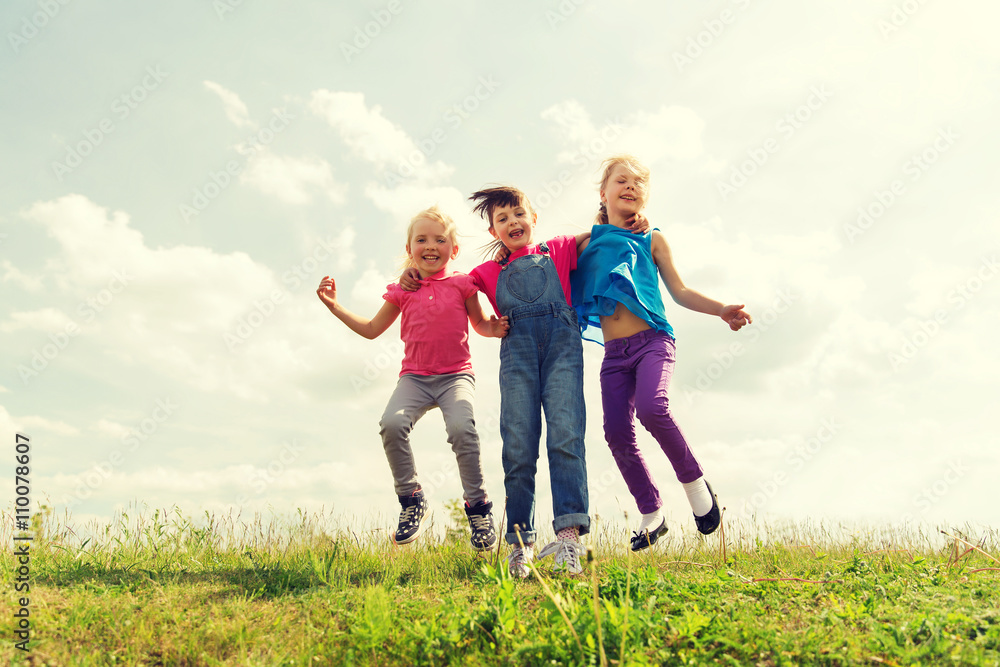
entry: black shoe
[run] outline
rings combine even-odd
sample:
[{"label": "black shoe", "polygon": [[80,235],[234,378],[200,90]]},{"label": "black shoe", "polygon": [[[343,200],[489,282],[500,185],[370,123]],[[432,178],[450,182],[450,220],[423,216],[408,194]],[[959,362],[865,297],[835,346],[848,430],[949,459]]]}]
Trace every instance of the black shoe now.
[{"label": "black shoe", "polygon": [[717,529],[721,522],[721,514],[717,502],[717,498],[706,479],[705,483],[712,498],[713,503],[712,507],[708,513],[702,516],[695,515],[695,521],[698,531],[706,535],[713,533]]},{"label": "black shoe", "polygon": [[424,518],[428,506],[422,490],[418,489],[409,496],[398,496],[402,508],[399,518],[398,526],[393,541],[398,545],[410,543],[416,539],[422,531]]},{"label": "black shoe", "polygon": [[474,549],[481,551],[490,549],[496,542],[497,538],[494,528],[492,513],[493,503],[488,501],[481,501],[474,506],[465,505],[465,509],[471,530],[471,543]]},{"label": "black shoe", "polygon": [[631,551],[636,552],[645,549],[656,543],[660,536],[666,533],[668,529],[665,524],[665,518],[659,526],[652,530],[645,530],[641,532],[634,531],[634,535],[631,539]]}]

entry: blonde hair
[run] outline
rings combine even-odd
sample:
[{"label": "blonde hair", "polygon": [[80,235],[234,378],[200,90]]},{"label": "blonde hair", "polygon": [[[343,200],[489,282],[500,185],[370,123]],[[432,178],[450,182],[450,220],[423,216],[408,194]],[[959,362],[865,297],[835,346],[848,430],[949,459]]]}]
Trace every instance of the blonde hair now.
[{"label": "blonde hair", "polygon": [[[488,223],[488,229],[493,230],[492,215],[497,208],[523,205],[531,214],[535,213],[527,196],[523,191],[511,186],[498,186],[483,189],[472,194],[468,199],[476,202],[473,211],[481,215]],[[497,238],[482,247],[483,257],[492,259],[504,244]]]},{"label": "blonde hair", "polygon": [[[406,232],[406,241],[405,248],[409,248],[410,242],[412,238],[415,225],[421,220],[429,220],[441,224],[444,229],[444,234],[452,243],[457,249],[459,245],[456,225],[453,219],[449,216],[441,211],[437,205],[434,205],[418,213],[411,219]],[[409,253],[404,251],[400,269],[401,272],[416,265]]]},{"label": "blonde hair", "polygon": [[[620,154],[608,158],[602,163],[603,171],[599,186],[600,191],[605,190],[611,174],[617,166],[622,165],[636,180],[636,188],[645,203],[648,198],[650,170],[635,157],[629,154]],[[609,224],[606,206],[602,201],[599,206],[599,210],[595,217],[595,224]]]}]

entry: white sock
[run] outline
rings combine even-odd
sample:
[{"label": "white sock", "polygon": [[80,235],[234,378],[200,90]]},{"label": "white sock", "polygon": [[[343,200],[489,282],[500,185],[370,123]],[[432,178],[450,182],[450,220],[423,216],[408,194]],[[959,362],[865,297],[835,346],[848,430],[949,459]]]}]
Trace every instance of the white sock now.
[{"label": "white sock", "polygon": [[663,520],[662,513],[659,508],[650,514],[642,514],[642,521],[638,530],[640,535],[647,530],[652,531],[659,527]]},{"label": "white sock", "polygon": [[696,480],[691,482],[682,484],[686,493],[689,503],[695,516],[703,516],[711,510],[713,505],[713,500],[703,477],[701,477]]}]

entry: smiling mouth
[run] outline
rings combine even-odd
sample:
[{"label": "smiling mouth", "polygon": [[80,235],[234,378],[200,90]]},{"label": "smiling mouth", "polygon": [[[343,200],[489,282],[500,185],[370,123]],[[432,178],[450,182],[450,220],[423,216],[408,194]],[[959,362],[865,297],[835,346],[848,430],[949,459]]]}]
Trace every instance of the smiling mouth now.
[{"label": "smiling mouth", "polygon": [[524,235],[524,231],[520,229],[519,229],[511,231],[508,235],[510,239],[514,239],[519,238]]},{"label": "smiling mouth", "polygon": [[427,255],[422,255],[422,259],[427,262],[433,262],[439,260],[440,258],[439,256]]},{"label": "smiling mouth", "polygon": [[637,199],[633,196],[629,195],[623,195],[619,198],[621,199],[629,201],[634,201]]}]

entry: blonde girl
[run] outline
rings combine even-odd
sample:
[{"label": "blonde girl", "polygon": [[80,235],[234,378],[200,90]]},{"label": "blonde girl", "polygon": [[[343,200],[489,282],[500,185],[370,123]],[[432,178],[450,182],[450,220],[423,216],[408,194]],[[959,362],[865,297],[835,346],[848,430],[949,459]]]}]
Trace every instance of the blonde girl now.
[{"label": "blonde girl", "polygon": [[441,409],[464,489],[465,509],[472,530],[471,543],[476,550],[489,549],[496,541],[491,505],[483,485],[479,438],[474,423],[474,382],[468,340],[468,323],[482,336],[504,337],[508,326],[505,318],[485,317],[472,278],[447,268],[459,251],[454,221],[434,206],[415,215],[407,229],[406,244],[407,264],[419,274],[419,289],[405,292],[396,284],[388,284],[381,309],[369,320],[354,314],[338,303],[335,279],[325,276],[316,293],[332,313],[353,331],[370,340],[380,336],[402,314],[400,336],[404,343],[404,355],[399,380],[380,421],[380,432],[401,509],[395,540],[398,545],[414,541],[423,530],[427,503],[418,478],[408,435],[416,421],[435,406]]},{"label": "blonde girl", "polygon": [[[601,202],[597,218],[572,278],[573,301],[586,339],[604,343],[605,355],[600,374],[606,440],[643,518],[630,543],[633,552],[649,547],[667,530],[660,495],[635,439],[634,416],[653,435],[668,458],[688,497],[698,530],[705,535],[714,532],[721,520],[717,500],[699,462],[673,419],[668,402],[667,391],[675,360],[675,337],[667,320],[658,284],[661,278],[673,300],[685,308],[719,317],[735,331],[753,320],[741,305],[726,305],[685,286],[674,266],[669,245],[658,230],[640,236],[627,231],[627,221],[645,207],[648,194],[649,170],[630,155],[619,155],[604,161],[600,190]],[[594,328],[600,328],[601,338],[594,337]]]}]

